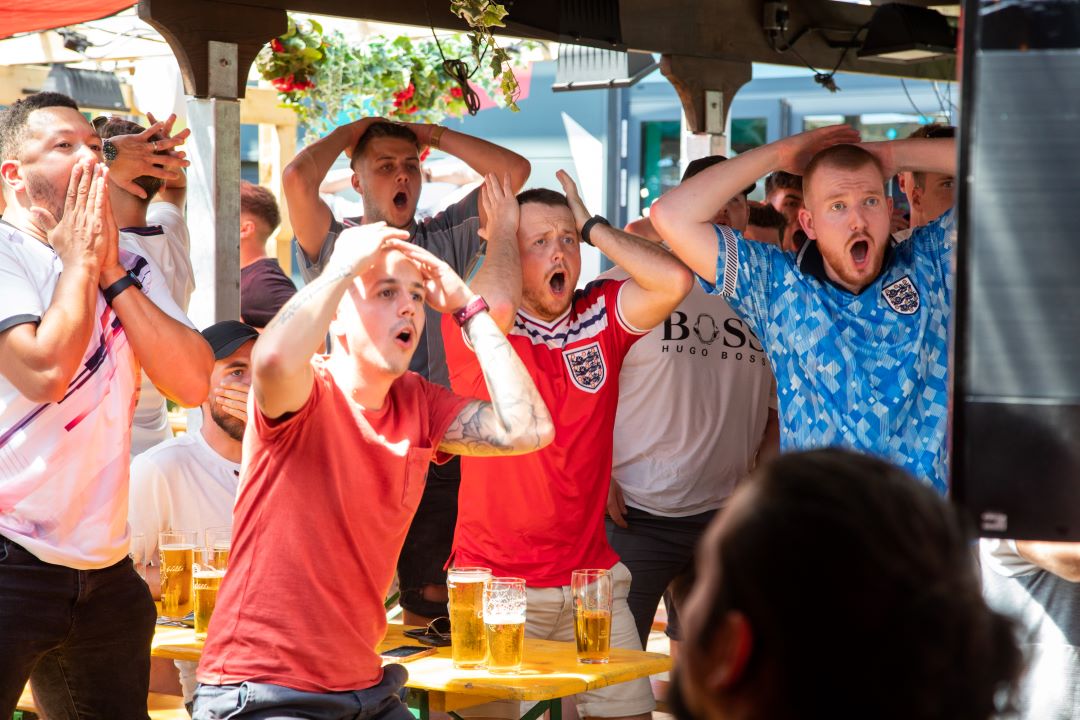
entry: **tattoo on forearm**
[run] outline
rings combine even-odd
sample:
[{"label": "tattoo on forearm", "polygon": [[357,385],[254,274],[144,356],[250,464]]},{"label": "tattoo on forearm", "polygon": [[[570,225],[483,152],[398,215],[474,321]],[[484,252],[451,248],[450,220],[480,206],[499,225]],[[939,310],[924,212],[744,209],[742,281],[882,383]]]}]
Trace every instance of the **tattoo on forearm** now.
[{"label": "tattoo on forearm", "polygon": [[304,307],[345,278],[350,277],[353,273],[352,269],[347,267],[330,267],[314,281],[297,292],[268,325],[268,330],[287,324]]},{"label": "tattoo on forearm", "polygon": [[440,445],[442,451],[473,456],[505,455],[532,452],[543,446],[542,434],[550,425],[550,418],[523,365],[506,338],[494,324],[490,317],[484,316],[486,322],[470,323],[468,333],[478,358],[482,358],[481,367],[492,399],[490,403],[477,400],[467,405],[449,427]]}]

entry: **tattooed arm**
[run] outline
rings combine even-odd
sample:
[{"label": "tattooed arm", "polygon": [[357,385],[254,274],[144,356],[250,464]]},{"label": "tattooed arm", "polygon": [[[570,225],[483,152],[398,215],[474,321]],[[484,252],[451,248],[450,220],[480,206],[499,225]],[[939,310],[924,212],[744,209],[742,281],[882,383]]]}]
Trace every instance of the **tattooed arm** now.
[{"label": "tattooed arm", "polygon": [[[465,331],[478,359],[492,402],[474,401],[465,406],[446,431],[438,448],[444,452],[463,455],[511,455],[532,452],[549,444],[554,438],[554,426],[547,408],[526,368],[490,314],[482,311],[466,322]],[[425,280],[427,302],[437,311],[447,313],[464,307],[476,296],[449,265],[418,246],[406,244],[400,249],[420,270]]]},{"label": "tattooed arm", "polygon": [[252,388],[259,410],[270,419],[301,409],[310,395],[314,377],[311,362],[313,351],[325,338],[332,319],[344,295],[353,285],[353,281],[372,266],[378,255],[388,249],[397,249],[409,237],[407,232],[378,223],[345,230],[339,238],[329,262],[321,275],[294,295],[269,324],[256,343],[252,353]]},{"label": "tattooed arm", "polygon": [[450,453],[475,456],[524,454],[544,447],[554,439],[554,427],[548,411],[525,367],[491,316],[482,312],[467,323],[466,332],[478,358],[492,402],[473,401],[463,409],[449,427],[440,445],[440,450]]}]

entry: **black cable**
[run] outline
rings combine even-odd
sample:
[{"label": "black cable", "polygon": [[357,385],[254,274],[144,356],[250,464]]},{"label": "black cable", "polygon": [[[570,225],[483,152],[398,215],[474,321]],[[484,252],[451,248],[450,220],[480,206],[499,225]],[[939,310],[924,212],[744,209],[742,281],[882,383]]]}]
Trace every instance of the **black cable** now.
[{"label": "black cable", "polygon": [[815,82],[831,92],[836,92],[840,89],[833,80],[835,75],[858,36],[862,32],[869,26],[868,22],[853,31],[833,69],[827,73],[820,71],[800,55],[794,46],[797,41],[802,38],[809,28],[802,28],[790,41],[780,36],[785,48],[777,48],[773,32],[769,34],[769,45],[776,51],[781,53],[790,51],[814,74],[813,78]]},{"label": "black cable", "polygon": [[477,65],[470,71],[468,64],[460,58],[448,59],[443,51],[431,19],[427,0],[425,0],[424,5],[427,16],[429,27],[435,40],[439,54],[442,59],[442,65],[445,72],[459,87],[462,93],[462,98],[471,117],[475,116],[480,110],[480,97],[468,82],[480,67],[487,52],[487,45],[480,54],[477,61]]},{"label": "black cable", "polygon": [[905,78],[900,78],[901,85],[906,97],[914,110],[921,118],[927,118],[928,116],[921,112],[914,102],[906,86]]}]

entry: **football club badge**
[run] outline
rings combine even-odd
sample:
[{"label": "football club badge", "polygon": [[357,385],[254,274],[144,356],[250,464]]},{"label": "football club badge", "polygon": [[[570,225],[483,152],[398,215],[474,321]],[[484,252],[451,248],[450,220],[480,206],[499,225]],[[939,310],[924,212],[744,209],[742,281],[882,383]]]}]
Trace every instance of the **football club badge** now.
[{"label": "football club badge", "polygon": [[603,386],[606,376],[606,368],[603,354],[598,342],[593,342],[587,345],[571,350],[564,351],[563,356],[571,379],[578,388],[586,392],[595,393]]},{"label": "football club badge", "polygon": [[899,314],[911,315],[917,312],[920,306],[920,297],[917,289],[909,276],[905,275],[903,278],[883,288],[882,295],[890,307]]}]

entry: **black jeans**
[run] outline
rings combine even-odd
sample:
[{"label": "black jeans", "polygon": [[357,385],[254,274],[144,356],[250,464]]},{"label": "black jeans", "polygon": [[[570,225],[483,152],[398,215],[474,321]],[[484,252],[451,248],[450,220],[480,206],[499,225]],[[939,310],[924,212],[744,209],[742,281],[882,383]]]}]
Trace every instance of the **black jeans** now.
[{"label": "black jeans", "polygon": [[625,565],[630,569],[633,578],[627,599],[644,649],[659,602],[662,596],[667,607],[668,623],[667,636],[674,640],[680,640],[678,617],[675,604],[667,590],[670,584],[677,579],[689,580],[693,574],[693,565],[696,545],[717,511],[712,511],[685,517],[667,517],[654,515],[638,508],[627,507],[626,520],[629,527],[625,529],[616,526],[609,517],[605,519],[609,543]]},{"label": "black jeans", "polygon": [[146,706],[149,683],[150,646],[154,632],[156,612],[151,594],[127,558],[105,569],[81,571],[44,562],[6,538],[0,537],[0,718],[10,718],[27,679],[32,680],[38,706],[50,720],[145,720],[148,716]]},{"label": "black jeans", "polygon": [[426,585],[446,585],[447,576],[444,566],[451,553],[454,531],[456,524],[460,483],[460,457],[454,457],[444,465],[430,464],[423,494],[399,556],[397,567],[400,592],[400,606],[418,615],[431,618],[448,615],[447,604],[424,599],[423,590]]}]

